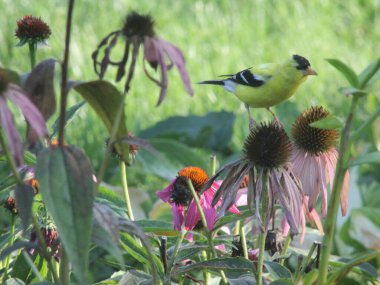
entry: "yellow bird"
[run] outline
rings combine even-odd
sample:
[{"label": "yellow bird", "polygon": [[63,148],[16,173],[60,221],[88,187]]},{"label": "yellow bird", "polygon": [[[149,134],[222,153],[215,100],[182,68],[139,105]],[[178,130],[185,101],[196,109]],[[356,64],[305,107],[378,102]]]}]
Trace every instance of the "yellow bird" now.
[{"label": "yellow bird", "polygon": [[235,74],[221,75],[228,78],[221,80],[210,80],[199,82],[199,84],[209,84],[222,86],[228,91],[236,95],[245,105],[248,111],[251,127],[253,122],[249,112],[249,108],[266,108],[274,115],[270,107],[278,104],[292,96],[300,84],[305,81],[308,75],[318,75],[312,68],[308,60],[300,55],[294,55],[282,64],[276,63],[269,63],[246,69]]}]

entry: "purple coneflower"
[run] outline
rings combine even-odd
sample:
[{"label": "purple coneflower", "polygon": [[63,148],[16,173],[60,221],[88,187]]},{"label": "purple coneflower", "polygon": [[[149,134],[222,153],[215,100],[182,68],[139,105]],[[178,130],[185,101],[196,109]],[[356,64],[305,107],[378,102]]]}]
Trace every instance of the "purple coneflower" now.
[{"label": "purple coneflower", "polygon": [[[340,133],[336,130],[330,130],[311,127],[310,124],[327,117],[330,113],[322,107],[311,107],[302,113],[297,119],[292,128],[292,133],[294,140],[294,145],[291,160],[293,164],[294,171],[300,179],[302,183],[302,188],[305,194],[309,197],[308,206],[311,211],[314,208],[317,202],[320,192],[322,197],[321,208],[322,217],[325,217],[327,212],[327,189],[328,185],[332,186],[334,178],[336,165],[338,157],[338,153],[335,147]],[[343,188],[341,194],[341,206],[342,214],[345,215],[347,210],[347,201],[349,186],[349,175],[347,171],[344,178]]]},{"label": "purple coneflower", "polygon": [[17,46],[21,46],[27,43],[34,45],[36,45],[39,43],[45,43],[50,36],[51,32],[50,27],[39,17],[35,17],[30,15],[26,15],[21,19],[17,21],[17,28],[15,32],[15,35],[20,41]]},{"label": "purple coneflower", "polygon": [[[248,187],[248,205],[252,207],[254,203],[256,207],[256,217],[261,227],[261,231],[267,231],[270,220],[274,217],[274,203],[279,202],[282,206],[285,217],[293,233],[297,233],[303,214],[303,195],[300,181],[293,172],[291,164],[288,160],[291,152],[291,143],[286,133],[280,124],[275,121],[268,124],[263,123],[252,129],[244,144],[244,157],[237,161],[231,162],[222,168],[211,178],[206,186],[213,182],[222,172],[228,170],[226,177],[215,195],[213,202],[219,201],[220,197],[223,197],[221,208],[219,216],[223,215],[225,210],[234,202],[241,184],[244,179],[245,175],[249,174]],[[262,197],[263,191],[267,191],[266,206],[266,221],[261,221],[259,209],[262,202]],[[265,184],[267,189],[262,189]]]},{"label": "purple coneflower", "polygon": [[[108,66],[112,65],[118,68],[116,79],[117,82],[125,75],[125,71],[131,51],[132,55],[131,67],[134,67],[140,45],[144,46],[144,70],[148,77],[160,87],[160,93],[157,105],[160,105],[166,96],[168,84],[168,71],[174,66],[178,69],[186,90],[189,95],[193,95],[193,90],[191,86],[189,77],[185,67],[185,60],[181,51],[174,45],[156,36],[154,29],[154,22],[150,15],[142,15],[134,12],[127,15],[126,20],[122,29],[112,32],[103,39],[92,55],[95,71],[102,79]],[[125,43],[124,54],[121,60],[117,61],[111,60],[110,55],[111,51],[116,44],[120,36],[125,37]],[[153,69],[160,68],[161,77],[159,81],[149,74],[145,65],[147,61]],[[129,81],[134,72],[130,70],[124,90],[128,92],[129,86]],[[103,57],[99,62],[98,55],[101,48],[105,48]]]},{"label": "purple coneflower", "polygon": [[12,114],[7,104],[7,100],[11,101],[20,108],[24,116],[39,137],[44,137],[48,135],[48,132],[46,127],[44,118],[34,104],[30,100],[21,88],[9,81],[6,73],[2,70],[0,70],[0,128],[2,128],[7,136],[9,148],[17,166],[23,165],[23,147],[20,136],[14,123]]},{"label": "purple coneflower", "polygon": [[[170,203],[172,209],[174,229],[180,230],[183,222],[186,230],[190,230],[194,229],[200,220],[200,216],[196,204],[193,199],[190,191],[188,188],[187,179],[190,179],[196,192],[199,193],[203,186],[208,180],[208,176],[204,170],[198,167],[186,167],[179,171],[177,177],[171,181],[168,187],[161,191],[157,191],[157,195],[165,202]],[[207,224],[209,230],[213,229],[217,214],[216,208],[220,205],[220,201],[213,206],[211,204],[215,194],[220,185],[220,182],[213,182],[211,186],[199,196],[200,204],[204,212]],[[234,204],[230,206],[229,211],[236,214],[240,213]]]}]

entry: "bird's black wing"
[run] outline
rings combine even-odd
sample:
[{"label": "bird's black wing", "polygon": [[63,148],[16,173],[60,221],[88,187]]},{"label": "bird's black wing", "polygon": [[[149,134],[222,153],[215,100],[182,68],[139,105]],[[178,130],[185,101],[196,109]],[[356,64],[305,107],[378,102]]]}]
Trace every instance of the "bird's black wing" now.
[{"label": "bird's black wing", "polygon": [[246,69],[244,70],[239,72],[231,76],[229,79],[239,84],[254,87],[258,87],[264,84],[266,80],[270,78],[257,75],[256,75],[249,70],[250,69]]}]

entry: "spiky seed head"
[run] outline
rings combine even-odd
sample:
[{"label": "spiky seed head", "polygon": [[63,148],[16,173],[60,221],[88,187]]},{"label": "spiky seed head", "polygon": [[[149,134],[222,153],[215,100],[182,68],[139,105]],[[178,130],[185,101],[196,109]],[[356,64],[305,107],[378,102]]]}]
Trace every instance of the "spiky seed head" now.
[{"label": "spiky seed head", "polygon": [[243,151],[247,160],[256,166],[267,169],[276,169],[286,164],[289,158],[291,150],[291,143],[283,127],[277,122],[274,121],[268,124],[262,123],[251,131],[245,142]]},{"label": "spiky seed head", "polygon": [[148,15],[142,15],[134,11],[127,15],[122,31],[125,36],[127,37],[138,36],[143,37],[147,36],[148,37],[154,37],[155,34],[154,29],[154,22],[151,16],[147,14]]},{"label": "spiky seed head", "polygon": [[336,130],[330,130],[313,127],[310,126],[311,123],[318,121],[325,118],[330,114],[327,110],[320,106],[314,106],[304,111],[298,118],[297,118],[292,127],[292,134],[295,143],[297,147],[309,153],[316,155],[323,153],[336,146],[338,140],[339,132]]},{"label": "spiky seed head", "polygon": [[39,17],[35,17],[30,15],[26,15],[21,19],[17,21],[17,28],[15,32],[15,36],[20,40],[20,46],[26,43],[36,43],[43,42],[49,38],[51,34],[50,27]]}]

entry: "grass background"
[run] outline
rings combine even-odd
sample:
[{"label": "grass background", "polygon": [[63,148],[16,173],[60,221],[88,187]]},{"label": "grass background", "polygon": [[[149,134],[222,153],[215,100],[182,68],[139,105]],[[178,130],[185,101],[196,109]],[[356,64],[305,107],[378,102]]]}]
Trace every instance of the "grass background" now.
[{"label": "grass background", "polygon": [[[75,5],[70,55],[69,79],[87,81],[97,79],[92,67],[91,54],[101,39],[110,32],[120,28],[127,13],[133,10],[151,14],[155,21],[157,35],[177,45],[184,53],[192,83],[207,79],[212,79],[221,74],[230,74],[259,63],[283,61],[295,53],[306,56],[319,75],[312,78],[302,85],[293,98],[273,109],[288,128],[299,113],[312,105],[322,105],[335,114],[345,116],[350,101],[338,92],[338,88],[347,85],[343,77],[326,62],[324,58],[337,58],[345,62],[358,72],[380,55],[380,0],[324,1],[310,1],[240,0],[236,1],[168,0],[153,1],[149,0],[130,1],[112,0],[78,0]],[[209,112],[226,110],[237,114],[231,147],[238,152],[248,132],[248,122],[244,106],[231,94],[218,87],[193,84],[195,94],[193,98],[187,95],[176,70],[170,72],[167,98],[160,107],[155,107],[159,90],[143,73],[141,56],[127,101],[126,108],[128,128],[136,134],[170,116],[191,114],[204,115]],[[62,60],[65,33],[67,1],[53,0],[1,0],[0,8],[4,15],[0,19],[0,65],[24,73],[29,71],[28,49],[16,47],[17,41],[14,35],[17,19],[29,14],[40,17],[50,25],[52,34],[48,45],[38,50],[37,61],[51,57]],[[66,141],[84,148],[96,168],[100,162],[107,133],[101,122],[87,105],[82,108],[74,122],[66,128]],[[359,119],[368,117],[378,104],[376,96],[371,95],[363,103]],[[266,110],[253,110],[253,116],[257,119],[271,119]],[[69,96],[69,106],[73,105],[82,99],[72,91]],[[146,176],[135,174],[142,187],[146,187]],[[379,136],[372,136],[371,140],[374,145],[379,145]],[[57,65],[56,81],[60,79],[60,69]],[[105,79],[113,81],[113,77],[108,74]]]}]

